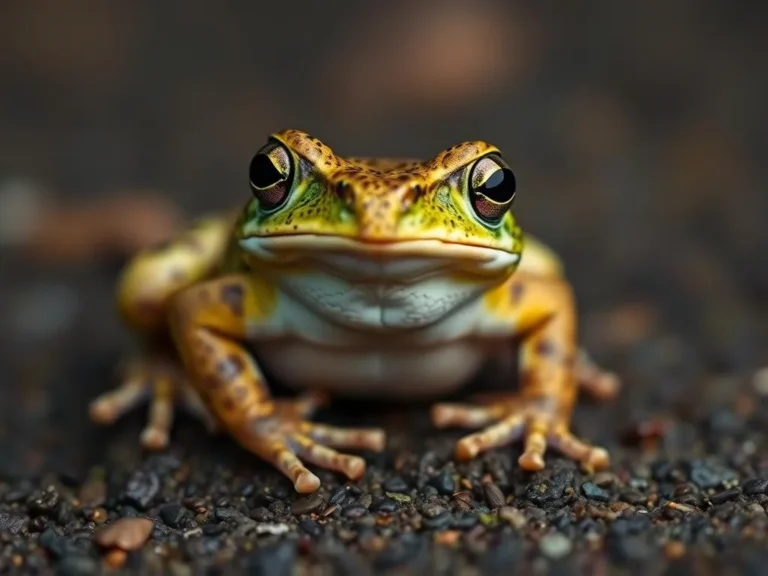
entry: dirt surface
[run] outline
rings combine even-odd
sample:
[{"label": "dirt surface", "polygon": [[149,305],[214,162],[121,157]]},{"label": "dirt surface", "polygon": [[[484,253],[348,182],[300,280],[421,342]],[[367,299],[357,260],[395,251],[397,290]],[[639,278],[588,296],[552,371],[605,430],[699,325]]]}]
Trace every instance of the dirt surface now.
[{"label": "dirt surface", "polygon": [[[603,405],[582,398],[574,425],[578,433],[611,449],[614,463],[608,472],[585,476],[573,464],[550,454],[545,472],[525,474],[515,466],[520,446],[494,450],[470,464],[454,464],[450,451],[460,432],[436,432],[428,423],[426,406],[338,404],[319,416],[324,420],[345,424],[383,425],[391,434],[387,453],[367,456],[370,470],[359,483],[344,483],[336,474],[319,472],[325,485],[314,497],[298,497],[284,478],[224,437],[209,437],[200,423],[180,414],[169,451],[158,454],[143,454],[137,442],[145,414],[139,409],[111,428],[97,429],[86,420],[86,401],[111,382],[113,367],[128,343],[112,315],[110,292],[114,269],[100,271],[19,274],[13,293],[25,295],[7,301],[6,318],[23,313],[25,330],[18,329],[3,344],[4,395],[0,460],[4,479],[0,484],[0,570],[4,573],[96,574],[107,566],[122,566],[125,573],[222,574],[388,573],[473,574],[525,566],[526,573],[618,573],[639,565],[645,573],[758,573],[768,558],[766,504],[768,500],[768,396],[768,381],[734,370],[716,376],[707,356],[654,321],[654,310],[637,304],[587,311],[584,323],[596,357],[621,374],[626,384],[618,401]],[[120,518],[149,518],[154,526],[142,534],[142,524],[127,524],[109,538],[98,531]],[[71,298],[71,315],[33,325],[29,310],[64,309]],[[126,552],[96,542],[120,537],[137,548]],[[496,383],[492,369],[475,384]],[[611,326],[611,342],[599,333]]]}]

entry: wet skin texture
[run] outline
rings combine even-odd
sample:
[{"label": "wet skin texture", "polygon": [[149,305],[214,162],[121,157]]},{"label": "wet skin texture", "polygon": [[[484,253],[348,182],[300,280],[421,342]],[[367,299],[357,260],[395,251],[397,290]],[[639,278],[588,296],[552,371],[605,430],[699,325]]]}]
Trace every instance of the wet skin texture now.
[{"label": "wet skin texture", "polygon": [[[346,429],[311,422],[312,413],[331,395],[397,399],[435,398],[430,417],[437,427],[455,426],[478,429],[457,442],[456,458],[471,459],[483,451],[522,440],[525,445],[518,464],[529,471],[543,469],[545,450],[551,446],[591,470],[608,466],[607,451],[579,439],[570,432],[571,413],[580,387],[603,400],[614,396],[619,385],[615,376],[599,369],[577,345],[577,319],[572,290],[555,255],[547,247],[521,232],[511,210],[517,192],[514,174],[496,147],[483,142],[464,142],[426,161],[344,158],[307,133],[289,130],[273,135],[253,159],[250,168],[251,198],[240,212],[200,220],[170,242],[139,254],[125,268],[116,293],[121,315],[145,344],[141,355],[127,363],[122,384],[93,401],[90,412],[96,422],[111,423],[148,395],[151,409],[141,441],[148,448],[161,449],[167,445],[175,404],[182,403],[199,415],[212,431],[224,430],[248,450],[276,466],[300,492],[314,492],[321,483],[304,463],[336,470],[355,480],[365,472],[364,459],[342,452],[347,449],[383,450],[385,439],[380,429]],[[521,375],[519,390],[462,404],[440,402],[441,395],[461,389],[493,355],[514,353],[519,343]],[[291,400],[273,399],[261,367],[300,393]],[[258,363],[247,347],[257,350]]]}]

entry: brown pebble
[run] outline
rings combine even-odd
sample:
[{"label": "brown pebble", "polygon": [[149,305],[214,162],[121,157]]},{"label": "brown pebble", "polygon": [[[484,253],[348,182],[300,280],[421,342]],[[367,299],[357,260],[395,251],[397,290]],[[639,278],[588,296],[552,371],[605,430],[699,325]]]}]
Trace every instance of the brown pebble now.
[{"label": "brown pebble", "polygon": [[106,554],[105,559],[106,563],[109,567],[114,569],[122,567],[125,563],[127,558],[127,554],[124,550],[118,549],[112,549]]},{"label": "brown pebble", "polygon": [[99,507],[94,509],[91,515],[91,519],[94,523],[98,524],[102,524],[107,520],[108,516],[107,511],[103,508]]},{"label": "brown pebble", "polygon": [[387,543],[385,539],[377,534],[372,536],[361,539],[359,544],[362,549],[368,552],[379,552],[385,548]]},{"label": "brown pebble", "polygon": [[604,488],[613,485],[617,479],[615,475],[610,472],[599,472],[594,475],[593,482],[596,485]]},{"label": "brown pebble", "polygon": [[692,513],[696,511],[694,507],[684,504],[672,501],[667,503],[667,508],[678,511],[684,513]]},{"label": "brown pebble", "polygon": [[665,554],[668,559],[673,560],[678,559],[684,556],[686,552],[686,547],[681,541],[674,540],[667,543],[664,549]]},{"label": "brown pebble", "polygon": [[436,544],[451,546],[455,545],[458,541],[461,535],[460,531],[452,530],[447,530],[435,533],[434,540]]},{"label": "brown pebble", "polygon": [[122,518],[103,526],[96,531],[94,538],[97,544],[105,548],[119,548],[126,551],[132,551],[137,550],[143,546],[149,538],[154,527],[154,522],[147,518]]},{"label": "brown pebble", "polygon": [[464,511],[468,511],[472,509],[472,499],[471,494],[467,491],[460,491],[462,492],[457,492],[452,495],[456,502],[458,508]]},{"label": "brown pebble", "polygon": [[491,509],[495,509],[504,505],[505,501],[504,495],[500,488],[494,483],[490,482],[488,483],[484,483],[483,487],[486,500]]},{"label": "brown pebble", "polygon": [[315,512],[323,507],[324,501],[323,497],[317,494],[313,494],[308,496],[297,499],[291,505],[291,511],[293,515],[298,516]]}]

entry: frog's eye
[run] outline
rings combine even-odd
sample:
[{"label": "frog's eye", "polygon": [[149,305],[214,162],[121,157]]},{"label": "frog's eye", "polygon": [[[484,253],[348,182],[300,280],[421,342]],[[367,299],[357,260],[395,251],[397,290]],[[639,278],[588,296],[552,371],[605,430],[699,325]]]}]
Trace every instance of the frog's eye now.
[{"label": "frog's eye", "polygon": [[516,196],[516,179],[514,173],[500,158],[489,156],[479,160],[473,167],[469,179],[469,196],[472,206],[478,217],[489,223],[496,223],[500,221],[511,206]]},{"label": "frog's eye", "polygon": [[292,167],[292,158],[290,152],[278,143],[270,143],[256,154],[251,161],[249,170],[251,191],[262,209],[272,210],[283,204],[288,197],[290,190]]}]

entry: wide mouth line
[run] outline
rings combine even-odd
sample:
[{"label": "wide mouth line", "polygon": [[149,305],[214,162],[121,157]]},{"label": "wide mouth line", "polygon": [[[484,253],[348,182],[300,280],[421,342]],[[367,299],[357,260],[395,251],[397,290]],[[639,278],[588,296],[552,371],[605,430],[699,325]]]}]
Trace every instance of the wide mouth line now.
[{"label": "wide mouth line", "polygon": [[447,258],[464,257],[473,260],[491,260],[499,253],[508,254],[505,250],[475,243],[453,241],[437,238],[409,238],[378,240],[364,239],[313,233],[300,233],[302,234],[262,235],[250,235],[242,238],[241,243],[259,242],[264,248],[287,249],[298,247],[307,251],[321,250],[345,253],[365,253],[371,255],[426,255],[438,257],[443,255]]}]

